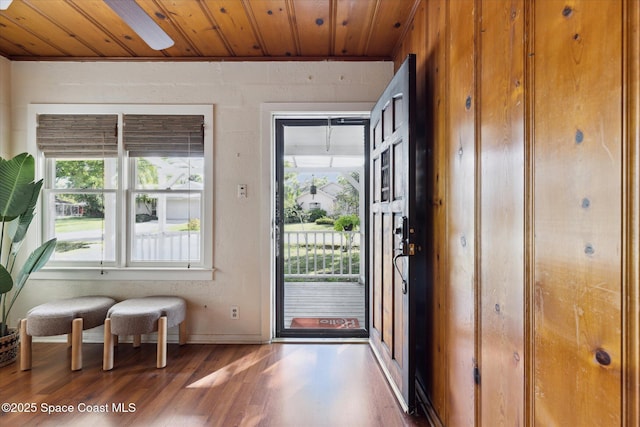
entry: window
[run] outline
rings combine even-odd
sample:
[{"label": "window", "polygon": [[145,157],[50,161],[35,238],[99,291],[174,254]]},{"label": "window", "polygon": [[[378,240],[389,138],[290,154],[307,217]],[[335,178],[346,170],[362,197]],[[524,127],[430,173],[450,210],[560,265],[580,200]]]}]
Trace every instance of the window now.
[{"label": "window", "polygon": [[[208,176],[211,153],[204,146],[213,138],[205,133],[207,118],[211,124],[211,107],[201,106],[202,114],[180,114],[178,106],[161,108],[127,106],[124,112],[89,114],[36,112],[36,139],[44,183],[42,197],[42,240],[58,237],[58,246],[46,267],[53,268],[85,268],[100,271],[123,271],[139,269],[211,269],[211,212],[210,205],[212,177]],[[187,112],[199,109],[192,105]],[[59,106],[59,111],[68,106]]]}]

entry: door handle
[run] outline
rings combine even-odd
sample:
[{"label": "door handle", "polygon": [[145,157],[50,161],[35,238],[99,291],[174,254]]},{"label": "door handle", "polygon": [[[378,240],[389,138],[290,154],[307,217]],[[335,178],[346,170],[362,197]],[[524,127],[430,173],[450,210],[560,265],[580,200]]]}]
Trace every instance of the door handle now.
[{"label": "door handle", "polygon": [[393,258],[393,264],[395,268],[402,280],[402,293],[407,295],[408,289],[408,284],[403,272],[398,266],[397,262],[400,257],[405,257],[415,255],[415,245],[409,242],[409,233],[414,230],[409,230],[407,216],[402,216],[402,225],[394,229],[394,233],[396,236],[400,236],[400,247],[394,249],[396,253]]}]

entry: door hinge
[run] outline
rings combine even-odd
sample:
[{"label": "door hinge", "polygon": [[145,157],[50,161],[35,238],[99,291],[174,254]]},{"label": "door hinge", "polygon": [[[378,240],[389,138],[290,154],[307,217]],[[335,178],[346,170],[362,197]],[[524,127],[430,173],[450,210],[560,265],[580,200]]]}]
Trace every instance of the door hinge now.
[{"label": "door hinge", "polygon": [[478,366],[477,363],[474,363],[473,373],[474,379],[474,381],[476,385],[480,385],[481,380],[480,371]]}]

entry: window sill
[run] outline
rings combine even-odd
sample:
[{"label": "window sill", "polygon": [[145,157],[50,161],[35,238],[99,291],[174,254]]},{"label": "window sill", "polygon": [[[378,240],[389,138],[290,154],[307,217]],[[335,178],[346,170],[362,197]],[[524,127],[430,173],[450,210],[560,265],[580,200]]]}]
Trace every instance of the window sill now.
[{"label": "window sill", "polygon": [[156,281],[163,281],[208,280],[213,280],[213,273],[216,269],[208,268],[193,268],[189,269],[183,268],[125,268],[65,267],[57,267],[49,268],[45,267],[39,271],[31,274],[30,279],[35,280],[106,280],[112,281],[123,280]]}]

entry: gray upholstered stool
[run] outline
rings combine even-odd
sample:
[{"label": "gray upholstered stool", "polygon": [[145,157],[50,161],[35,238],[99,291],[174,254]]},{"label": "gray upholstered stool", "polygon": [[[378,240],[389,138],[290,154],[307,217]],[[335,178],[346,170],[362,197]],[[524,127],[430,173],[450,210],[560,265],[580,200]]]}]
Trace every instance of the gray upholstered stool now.
[{"label": "gray upholstered stool", "polygon": [[27,317],[20,322],[21,347],[20,358],[21,370],[31,370],[31,350],[32,336],[51,336],[67,334],[68,338],[67,342],[72,347],[71,370],[77,370],[82,369],[82,331],[103,325],[108,309],[117,302],[112,298],[101,296],[85,296],[54,301],[34,307],[27,313]]},{"label": "gray upholstered stool", "polygon": [[179,341],[180,345],[186,344],[186,303],[183,298],[172,296],[150,296],[152,297],[137,298],[125,300],[116,304],[109,309],[105,322],[104,337],[103,370],[112,370],[114,363],[113,349],[114,337],[121,335],[133,335],[133,343],[134,347],[140,346],[140,335],[158,331],[157,344],[157,368],[164,368],[166,364],[167,340],[167,329],[179,324]]}]

